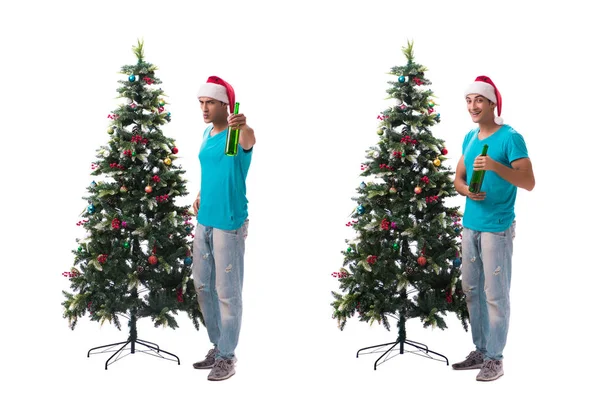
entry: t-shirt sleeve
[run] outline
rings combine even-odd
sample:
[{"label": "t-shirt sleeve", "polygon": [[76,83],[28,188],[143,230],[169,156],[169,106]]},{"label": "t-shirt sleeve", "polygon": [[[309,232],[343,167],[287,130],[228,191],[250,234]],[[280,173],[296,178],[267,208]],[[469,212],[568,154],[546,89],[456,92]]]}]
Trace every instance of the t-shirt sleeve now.
[{"label": "t-shirt sleeve", "polygon": [[522,135],[514,131],[510,137],[507,143],[507,155],[509,163],[522,158],[529,158],[528,153],[526,145],[524,139]]}]

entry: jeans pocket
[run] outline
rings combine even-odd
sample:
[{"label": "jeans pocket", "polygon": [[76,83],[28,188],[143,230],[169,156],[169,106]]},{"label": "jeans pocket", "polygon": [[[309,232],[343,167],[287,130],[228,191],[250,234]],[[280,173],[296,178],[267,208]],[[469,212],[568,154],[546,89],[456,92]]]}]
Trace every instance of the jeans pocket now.
[{"label": "jeans pocket", "polygon": [[229,230],[221,229],[221,231],[229,235],[236,236],[240,230],[241,229]]},{"label": "jeans pocket", "polygon": [[236,236],[243,235],[244,239],[247,235],[248,225],[249,221],[247,218],[244,223],[238,229],[230,230],[221,229],[221,231],[229,235]]}]

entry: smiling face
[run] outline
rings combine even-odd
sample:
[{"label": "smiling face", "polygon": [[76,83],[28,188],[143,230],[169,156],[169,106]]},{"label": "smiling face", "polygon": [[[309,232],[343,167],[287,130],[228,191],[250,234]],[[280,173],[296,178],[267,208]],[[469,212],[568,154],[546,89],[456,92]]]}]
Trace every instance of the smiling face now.
[{"label": "smiling face", "polygon": [[227,110],[228,105],[218,100],[208,97],[200,97],[198,98],[203,115],[204,123],[215,123],[219,124],[227,120],[228,113]]},{"label": "smiling face", "polygon": [[495,104],[483,96],[478,94],[469,94],[466,98],[467,107],[468,111],[471,116],[473,122],[481,124],[482,123],[489,123],[494,121],[494,110],[497,104]]}]

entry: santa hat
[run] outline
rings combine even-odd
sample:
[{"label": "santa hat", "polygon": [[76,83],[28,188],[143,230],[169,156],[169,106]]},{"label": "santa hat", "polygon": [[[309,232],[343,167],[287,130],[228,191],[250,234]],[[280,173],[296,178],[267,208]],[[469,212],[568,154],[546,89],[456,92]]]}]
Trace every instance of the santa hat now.
[{"label": "santa hat", "polygon": [[502,108],[502,98],[498,90],[493,82],[489,77],[485,76],[478,76],[473,83],[468,86],[465,90],[465,96],[472,94],[478,94],[483,96],[489,100],[497,105],[497,112],[498,116],[494,118],[494,122],[499,125],[503,125],[503,119],[500,117]]},{"label": "santa hat", "polygon": [[235,93],[233,87],[222,79],[216,76],[210,76],[205,84],[200,87],[197,93],[197,97],[209,97],[225,103],[229,105],[230,111],[233,114],[235,101]]}]

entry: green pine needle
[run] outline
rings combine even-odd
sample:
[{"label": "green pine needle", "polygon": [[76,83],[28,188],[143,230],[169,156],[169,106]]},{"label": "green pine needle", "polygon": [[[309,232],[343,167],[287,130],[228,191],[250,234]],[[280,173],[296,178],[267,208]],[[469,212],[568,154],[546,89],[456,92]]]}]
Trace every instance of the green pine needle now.
[{"label": "green pine needle", "polygon": [[413,53],[413,49],[414,41],[407,41],[407,46],[402,48],[402,51],[404,54],[409,63],[413,61],[414,57]]},{"label": "green pine needle", "polygon": [[135,44],[132,48],[133,51],[136,56],[140,62],[143,61],[144,57],[144,52],[143,50],[144,42],[142,39],[141,42],[138,38],[138,42],[136,47]]}]

